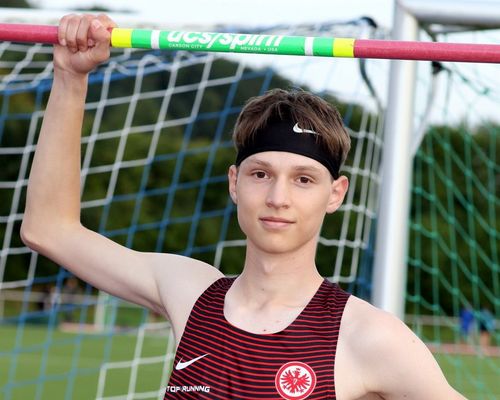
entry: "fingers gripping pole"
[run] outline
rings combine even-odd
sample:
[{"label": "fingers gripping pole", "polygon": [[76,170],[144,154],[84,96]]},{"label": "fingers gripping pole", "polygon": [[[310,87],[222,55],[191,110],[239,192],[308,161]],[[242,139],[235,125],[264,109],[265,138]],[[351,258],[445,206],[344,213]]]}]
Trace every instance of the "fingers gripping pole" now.
[{"label": "fingers gripping pole", "polygon": [[[332,57],[397,59],[404,60],[472,62],[482,63],[500,63],[500,45],[402,41],[374,40],[359,40],[351,38],[308,37],[267,34],[253,34],[198,32],[168,31],[113,28],[111,32],[111,43],[113,47],[216,52],[245,53],[289,55]],[[13,24],[0,24],[0,40],[22,42],[54,44],[58,43],[56,26]]]}]

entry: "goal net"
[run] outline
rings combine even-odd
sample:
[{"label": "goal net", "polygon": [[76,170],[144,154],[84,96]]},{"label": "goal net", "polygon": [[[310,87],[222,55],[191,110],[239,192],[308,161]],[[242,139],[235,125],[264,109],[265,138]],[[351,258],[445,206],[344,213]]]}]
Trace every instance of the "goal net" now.
[{"label": "goal net", "polygon": [[[486,65],[459,63],[444,63],[429,66],[426,80],[420,73],[417,85],[417,97],[425,98],[417,112],[418,122],[415,131],[422,131],[415,140],[408,256],[408,275],[406,305],[407,323],[437,354],[437,358],[452,384],[469,398],[493,399],[500,395],[495,377],[499,374],[500,338],[496,319],[500,313],[500,283],[499,279],[500,241],[500,120],[496,111],[500,100],[498,65]],[[436,39],[443,42],[500,43],[500,31],[454,32],[453,28],[445,29]]]},{"label": "goal net", "polygon": [[[352,149],[343,171],[351,183],[344,206],[325,219],[319,241],[317,264],[321,274],[359,296],[369,300],[377,208],[389,63],[383,60],[359,60],[127,50],[114,50],[110,61],[96,70],[90,78],[82,138],[82,222],[88,227],[124,245],[142,251],[173,252],[208,261],[229,276],[241,272],[245,241],[237,223],[234,207],[227,194],[227,167],[236,159],[231,139],[233,124],[245,100],[275,87],[309,89],[338,106],[352,139]],[[174,345],[168,323],[151,313],[98,291],[71,276],[66,270],[26,248],[19,238],[28,176],[52,80],[51,47],[0,42],[0,240],[2,244],[0,252],[0,386],[4,399],[30,398],[39,399],[65,398],[134,399],[161,398],[170,370]],[[446,63],[438,73],[422,62],[419,76],[416,127],[427,133],[416,146],[410,240],[407,308],[409,325],[441,354],[448,377],[458,389],[487,396],[495,392],[484,376],[498,374],[498,363],[488,357],[479,376],[473,370],[484,356],[474,338],[457,352],[445,345],[461,343],[457,319],[463,305],[470,304],[477,318],[482,305],[487,305],[498,314],[498,200],[499,153],[498,126],[489,110],[498,99],[497,76],[484,79],[485,66]],[[344,23],[332,22],[311,25],[273,26],[257,30],[250,27],[216,27],[219,31],[310,36],[388,39],[388,31],[371,26],[369,18]],[[457,95],[467,106],[455,106]]]}]

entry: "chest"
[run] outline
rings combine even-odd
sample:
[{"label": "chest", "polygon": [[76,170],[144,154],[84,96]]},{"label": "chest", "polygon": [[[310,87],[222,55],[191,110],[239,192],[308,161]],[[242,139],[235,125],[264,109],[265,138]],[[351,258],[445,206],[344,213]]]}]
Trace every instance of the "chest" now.
[{"label": "chest", "polygon": [[187,391],[191,393],[189,398],[226,399],[335,399],[334,363],[341,315],[346,298],[341,298],[341,306],[330,307],[331,301],[327,298],[331,291],[324,284],[328,296],[318,295],[305,307],[293,307],[270,313],[233,313],[230,308],[225,310],[224,301],[227,290],[222,280],[220,288],[213,287],[201,296],[193,308],[178,348],[165,398],[184,398],[178,394]]},{"label": "chest", "polygon": [[268,309],[253,310],[236,306],[226,301],[224,309],[224,317],[229,324],[244,331],[253,333],[266,335],[284,331],[288,327],[294,323],[303,311],[305,306],[299,307],[283,307]]},{"label": "chest", "polygon": [[271,335],[258,335],[245,332],[221,321],[219,325],[208,317],[203,324],[203,329],[199,324],[194,331],[187,327],[177,352],[173,370],[167,390],[199,390],[197,398],[238,399],[304,399],[335,399],[334,370],[335,350],[330,336],[325,332],[298,331],[292,332],[286,331]]}]

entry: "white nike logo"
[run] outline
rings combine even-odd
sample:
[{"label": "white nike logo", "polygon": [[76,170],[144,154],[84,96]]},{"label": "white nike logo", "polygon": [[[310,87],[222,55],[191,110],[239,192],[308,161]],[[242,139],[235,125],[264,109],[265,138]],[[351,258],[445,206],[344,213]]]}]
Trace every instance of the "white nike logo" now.
[{"label": "white nike logo", "polygon": [[293,131],[297,133],[309,133],[313,134],[318,135],[318,133],[312,130],[304,129],[303,129],[298,126],[298,123],[296,123],[293,127]]},{"label": "white nike logo", "polygon": [[176,370],[181,370],[189,366],[195,362],[210,354],[207,353],[207,354],[202,355],[191,360],[184,362],[182,362],[182,357],[179,361],[175,367]]}]

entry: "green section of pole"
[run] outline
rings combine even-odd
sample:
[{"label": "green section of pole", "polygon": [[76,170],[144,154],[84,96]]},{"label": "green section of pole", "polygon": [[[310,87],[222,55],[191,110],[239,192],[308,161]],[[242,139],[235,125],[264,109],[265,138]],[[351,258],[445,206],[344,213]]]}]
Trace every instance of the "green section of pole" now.
[{"label": "green section of pole", "polygon": [[318,38],[314,38],[313,50],[313,54],[311,55],[318,56],[325,56],[329,57],[333,56],[334,52],[333,53],[334,45],[334,39],[330,38],[316,37]]},{"label": "green section of pole", "polygon": [[288,36],[268,34],[253,34],[198,32],[144,30],[115,28],[112,32],[112,46],[117,47],[126,47],[153,49],[238,53],[273,54],[281,55],[353,57],[353,49],[354,39],[338,39],[323,37]]},{"label": "green section of pole", "polygon": [[[210,51],[217,52],[254,53],[269,54],[281,54],[304,55],[304,46],[305,38],[301,37],[289,37],[277,35],[263,35],[241,34],[222,33],[162,31],[155,34],[158,35],[158,48],[172,50]],[[141,41],[135,42],[132,37],[132,47],[141,46],[145,43]],[[156,47],[146,43],[146,47]]]},{"label": "green section of pole", "polygon": [[131,36],[131,41],[132,45],[134,45],[140,48],[151,48],[151,43],[152,31],[150,30],[146,30],[136,29],[132,31]]}]

